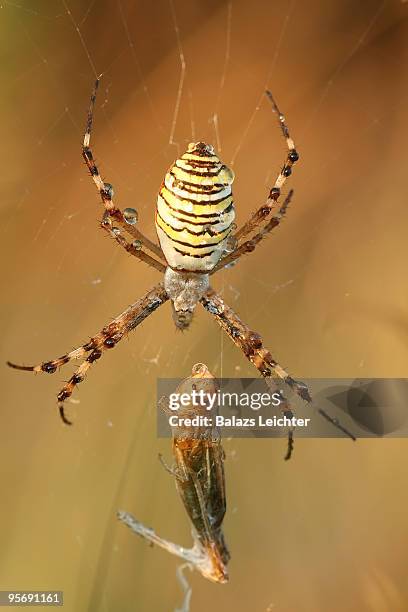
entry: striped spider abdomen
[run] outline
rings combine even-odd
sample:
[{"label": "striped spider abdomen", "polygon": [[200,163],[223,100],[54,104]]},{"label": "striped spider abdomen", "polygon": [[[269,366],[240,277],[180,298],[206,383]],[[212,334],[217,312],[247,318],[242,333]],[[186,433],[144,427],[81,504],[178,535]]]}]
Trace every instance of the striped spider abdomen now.
[{"label": "striped spider abdomen", "polygon": [[212,146],[201,142],[189,144],[186,153],[176,160],[166,175],[158,196],[156,218],[156,228],[161,247],[170,268],[190,272],[210,272],[228,249],[228,238],[234,228],[235,212],[233,202],[231,185],[234,179],[234,174],[215,154]]}]

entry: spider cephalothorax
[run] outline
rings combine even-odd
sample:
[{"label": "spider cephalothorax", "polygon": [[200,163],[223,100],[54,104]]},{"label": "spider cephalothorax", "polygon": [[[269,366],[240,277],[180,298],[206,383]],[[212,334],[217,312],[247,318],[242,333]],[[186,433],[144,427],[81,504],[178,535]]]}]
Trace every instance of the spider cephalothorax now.
[{"label": "spider cephalothorax", "polygon": [[[102,180],[90,147],[90,139],[98,79],[92,94],[83,146],[83,157],[101,197],[104,207],[101,227],[130,254],[164,274],[164,279],[112,321],[89,341],[59,358],[33,366],[22,366],[8,362],[12,368],[29,371],[52,373],[73,359],[84,360],[58,394],[59,410],[64,423],[70,424],[64,413],[63,402],[72,395],[74,388],[83,381],[91,365],[101,357],[105,351],[112,348],[160,306],[170,299],[176,324],[181,330],[189,326],[196,304],[200,302],[276,391],[276,386],[271,377],[280,378],[304,400],[311,403],[311,398],[306,385],[293,379],[277,362],[263,345],[261,336],[250,329],[209,285],[209,276],[239,259],[242,255],[252,252],[260,241],[278,225],[285,214],[292,195],[291,190],[280,207],[276,207],[283,186],[298,156],[284,119],[270,92],[266,93],[277,116],[288,149],[285,162],[265,203],[235,233],[235,215],[231,188],[233,173],[219,159],[210,145],[200,142],[190,144],[186,153],[175,162],[166,175],[158,197],[156,224],[160,245],[152,241],[136,228],[137,212],[133,209],[121,210],[114,205],[112,185]],[[352,437],[338,422],[319,409],[318,412],[344,432]],[[292,414],[286,401],[282,401],[281,408],[287,416]],[[290,432],[287,459],[292,451],[292,438]],[[132,236],[133,242],[127,240],[126,235]]]},{"label": "spider cephalothorax", "polygon": [[167,267],[164,277],[164,287],[172,303],[173,318],[178,329],[186,329],[189,325],[192,319],[195,307],[209,288],[209,275],[204,273],[189,272],[173,270],[171,267]]}]

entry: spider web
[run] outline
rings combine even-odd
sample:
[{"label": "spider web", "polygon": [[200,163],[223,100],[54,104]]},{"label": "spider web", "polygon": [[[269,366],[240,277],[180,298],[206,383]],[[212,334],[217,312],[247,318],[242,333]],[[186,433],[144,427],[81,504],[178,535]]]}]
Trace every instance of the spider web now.
[{"label": "spider web", "polygon": [[[298,378],[313,376],[405,376],[405,295],[400,286],[402,257],[393,254],[404,246],[404,144],[407,128],[403,118],[408,95],[401,66],[407,58],[406,3],[377,0],[323,3],[226,1],[137,3],[124,0],[39,2],[1,0],[4,63],[3,212],[2,234],[4,303],[4,358],[34,362],[58,355],[82,342],[159,280],[157,274],[131,259],[96,229],[102,206],[81,162],[80,148],[89,98],[95,76],[103,74],[97,101],[92,145],[103,177],[114,185],[117,205],[138,209],[140,229],[153,238],[155,198],[165,171],[191,140],[213,142],[221,157],[237,173],[234,188],[238,226],[263,202],[285,158],[285,145],[263,91],[271,88],[284,114],[301,157],[289,181],[296,194],[283,224],[254,253],[214,279],[214,286],[247,323],[260,333],[274,357]],[[67,578],[64,588],[76,601],[75,609],[131,610],[137,592],[139,610],[171,608],[180,597],[172,559],[149,551],[111,524],[118,506],[126,507],[173,541],[188,540],[188,527],[176,496],[155,458],[158,448],[169,455],[169,441],[156,441],[154,401],[157,377],[186,377],[194,363],[204,361],[216,376],[255,376],[254,371],[201,308],[188,334],[176,334],[166,305],[95,366],[67,406],[75,421],[75,433],[62,431],[53,413],[53,395],[69,375],[32,379],[3,372],[6,405],[4,455],[23,456],[24,477],[15,491],[16,502],[2,517],[10,529],[5,542],[4,573],[14,585],[16,575],[30,576],[19,564],[23,538],[17,534],[30,491],[43,490],[43,501],[33,513],[33,521],[60,500],[62,512],[72,507],[72,534],[64,540],[68,563],[48,572],[49,560],[55,556],[51,537],[61,533],[61,525],[53,524],[43,557],[32,577],[33,586]],[[255,497],[265,475],[252,478],[251,451],[270,464],[271,447],[234,441],[225,442],[232,474],[228,481],[237,575],[244,564],[242,550],[238,553],[237,536],[256,527],[241,515],[251,507],[239,492],[242,478]],[[285,583],[274,591],[280,604],[301,610],[318,605],[311,595],[287,594]],[[267,588],[248,602],[238,586],[231,597],[255,609],[272,609]],[[212,587],[193,578],[193,609],[202,610]],[[247,542],[249,556],[261,564],[274,539],[267,533],[262,554]],[[33,529],[24,535],[34,548],[39,545]],[[232,603],[221,593],[216,603],[223,609]],[[165,576],[170,578],[160,594],[154,585]],[[272,447],[278,461],[283,448]],[[50,467],[49,455],[61,458]]]}]

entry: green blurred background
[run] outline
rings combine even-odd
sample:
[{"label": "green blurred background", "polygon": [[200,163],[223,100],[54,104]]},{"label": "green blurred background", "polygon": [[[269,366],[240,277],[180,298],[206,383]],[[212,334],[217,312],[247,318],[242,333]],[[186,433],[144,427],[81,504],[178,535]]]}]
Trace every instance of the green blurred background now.
[{"label": "green blurred background", "polygon": [[[1,52],[2,359],[34,363],[57,356],[82,343],[156,282],[159,275],[127,256],[97,228],[102,206],[81,159],[81,141],[94,73],[104,73],[97,102],[93,145],[103,177],[114,185],[118,206],[138,208],[142,229],[153,238],[156,195],[166,169],[189,141],[195,138],[216,144],[225,163],[233,163],[238,224],[262,203],[285,157],[285,146],[262,91],[270,86],[283,111],[301,156],[289,184],[296,193],[285,223],[253,255],[216,277],[214,284],[245,321],[261,334],[276,358],[296,377],[407,377],[408,335],[406,271],[407,183],[407,101],[408,3],[395,0],[264,1],[178,0],[154,1],[2,1],[0,6]],[[186,377],[196,361],[205,362],[216,376],[254,376],[254,370],[201,307],[188,334],[176,333],[167,304],[97,364],[66,406],[75,426],[64,428],[57,415],[55,396],[69,372],[39,377],[2,368],[0,551],[0,588],[5,589],[64,589],[67,611],[172,611],[182,600],[175,574],[178,561],[134,536],[114,518],[117,508],[126,509],[171,540],[190,545],[189,527],[173,483],[156,458],[160,450],[170,459],[170,442],[156,438],[154,405],[156,377]],[[228,505],[225,530],[232,557],[228,586],[210,584],[197,574],[190,575],[193,611],[282,612],[349,611],[396,612],[408,610],[406,440],[298,440],[292,462],[284,463],[285,440],[225,440]],[[186,65],[173,141],[169,144],[180,80],[181,50]]]}]

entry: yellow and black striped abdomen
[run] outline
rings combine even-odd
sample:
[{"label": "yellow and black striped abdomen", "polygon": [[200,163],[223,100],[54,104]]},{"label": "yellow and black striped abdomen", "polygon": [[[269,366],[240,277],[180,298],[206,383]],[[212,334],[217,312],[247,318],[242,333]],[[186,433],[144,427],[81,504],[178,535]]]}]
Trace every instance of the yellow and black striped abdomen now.
[{"label": "yellow and black striped abdomen", "polygon": [[227,240],[232,230],[235,216],[231,186],[234,177],[232,171],[225,166],[214,153],[213,147],[200,142],[190,144],[187,151],[168,171],[158,196],[156,218],[156,227],[160,243],[168,264],[173,269],[194,272],[209,272],[217,263],[226,249]]}]

